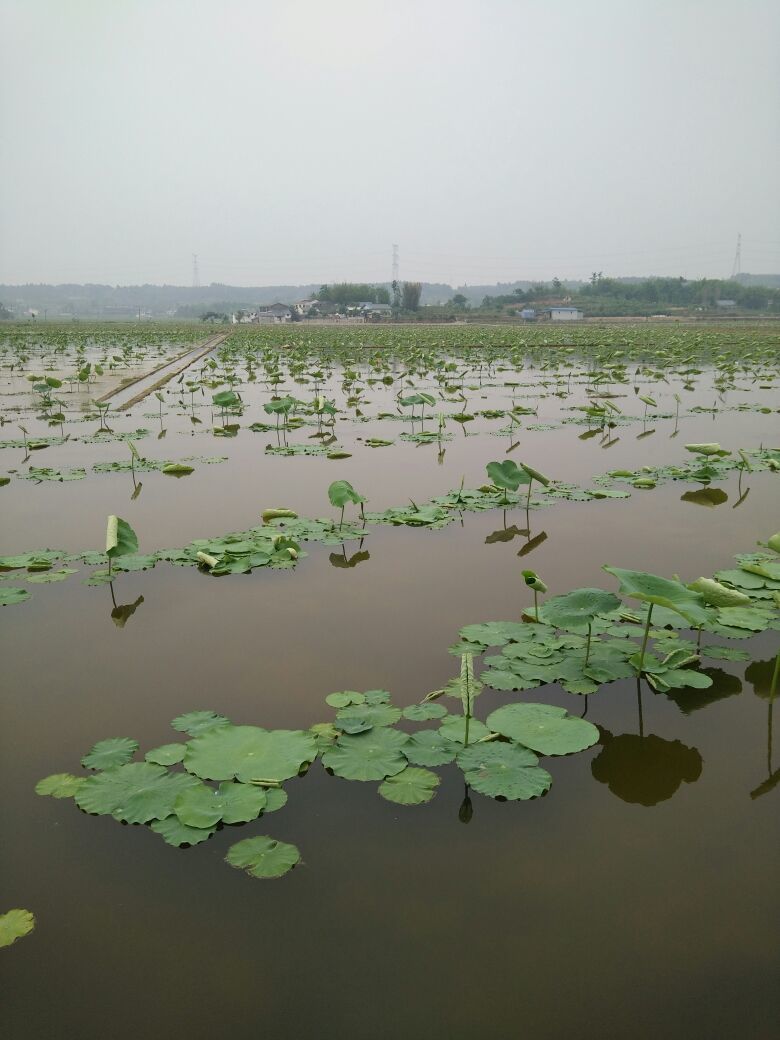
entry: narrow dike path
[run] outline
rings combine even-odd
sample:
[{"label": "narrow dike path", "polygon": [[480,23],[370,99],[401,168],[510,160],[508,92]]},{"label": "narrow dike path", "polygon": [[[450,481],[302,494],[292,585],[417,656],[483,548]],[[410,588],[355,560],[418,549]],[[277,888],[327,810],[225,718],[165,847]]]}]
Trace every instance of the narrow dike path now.
[{"label": "narrow dike path", "polygon": [[151,393],[158,390],[174,377],[180,374],[192,364],[208,354],[227,338],[232,333],[224,332],[212,336],[188,352],[163,363],[153,370],[123,385],[113,388],[97,400],[101,403],[110,401],[113,408],[119,410],[126,410],[138,403]]}]

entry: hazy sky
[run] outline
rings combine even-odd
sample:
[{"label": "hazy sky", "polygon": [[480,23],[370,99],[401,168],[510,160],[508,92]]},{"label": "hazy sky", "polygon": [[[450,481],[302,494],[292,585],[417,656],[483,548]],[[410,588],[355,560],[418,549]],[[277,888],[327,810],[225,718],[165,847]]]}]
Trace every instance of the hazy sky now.
[{"label": "hazy sky", "polygon": [[390,279],[392,242],[400,244],[401,277],[458,284],[523,278],[586,277],[591,273],[729,276],[738,232],[743,234],[742,270],[780,272],[780,2],[774,0],[299,0],[0,0],[0,282],[192,282],[192,253],[198,253],[201,283],[265,284]]}]

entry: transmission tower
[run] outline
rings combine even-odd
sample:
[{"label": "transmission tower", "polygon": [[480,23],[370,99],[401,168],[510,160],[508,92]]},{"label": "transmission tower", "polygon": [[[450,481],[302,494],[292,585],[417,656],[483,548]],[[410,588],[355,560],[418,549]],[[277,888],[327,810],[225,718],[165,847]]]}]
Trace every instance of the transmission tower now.
[{"label": "transmission tower", "polygon": [[399,270],[400,266],[399,255],[399,247],[397,244],[393,244],[392,249],[392,282],[398,283],[399,279]]},{"label": "transmission tower", "polygon": [[737,238],[737,242],[735,255],[731,278],[733,281],[741,272],[741,233],[738,233]]},{"label": "transmission tower", "polygon": [[192,258],[193,263],[192,272],[192,284],[193,288],[200,288],[200,280],[197,254],[192,253]]}]

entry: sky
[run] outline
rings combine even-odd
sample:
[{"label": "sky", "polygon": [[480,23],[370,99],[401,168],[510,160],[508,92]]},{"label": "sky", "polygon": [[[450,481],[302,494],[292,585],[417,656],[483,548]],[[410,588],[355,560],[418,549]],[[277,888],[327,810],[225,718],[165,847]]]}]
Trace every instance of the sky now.
[{"label": "sky", "polygon": [[71,282],[192,284],[195,253],[200,281],[247,285],[390,280],[393,243],[398,244],[401,278],[462,285],[515,280],[652,274],[729,277],[739,232],[742,236],[742,271],[780,272],[780,2],[766,0],[391,0],[0,0],[0,283]]}]

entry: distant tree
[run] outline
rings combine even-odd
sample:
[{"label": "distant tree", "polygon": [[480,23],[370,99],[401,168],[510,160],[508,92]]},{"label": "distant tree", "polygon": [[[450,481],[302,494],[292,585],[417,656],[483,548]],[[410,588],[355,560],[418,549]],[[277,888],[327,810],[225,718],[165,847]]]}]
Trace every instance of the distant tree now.
[{"label": "distant tree", "polygon": [[208,311],[200,315],[200,320],[204,322],[217,323],[227,323],[229,319],[226,313],[214,311]]},{"label": "distant tree", "polygon": [[369,302],[376,303],[385,301],[378,298],[382,293],[386,294],[386,289],[365,283],[344,283],[323,286],[316,296],[320,301],[334,303],[341,306],[348,306],[363,302]]},{"label": "distant tree", "polygon": [[380,304],[390,304],[391,300],[389,291],[386,287],[382,286],[376,288],[374,302]]},{"label": "distant tree", "polygon": [[456,293],[452,298],[450,302],[455,306],[462,309],[466,307],[468,303],[467,297],[461,293]]},{"label": "distant tree", "polygon": [[8,309],[0,302],[0,320],[8,320],[13,318],[13,313]]},{"label": "distant tree", "polygon": [[393,294],[392,301],[392,306],[395,311],[399,311],[401,307],[401,288],[399,283],[397,280],[393,280],[391,284]]},{"label": "distant tree", "polygon": [[556,293],[559,293],[562,287],[562,283],[558,277],[554,277],[552,282],[552,286]]},{"label": "distant tree", "polygon": [[422,287],[421,282],[404,282],[402,286],[402,299],[403,309],[409,311],[416,311],[419,309]]}]

